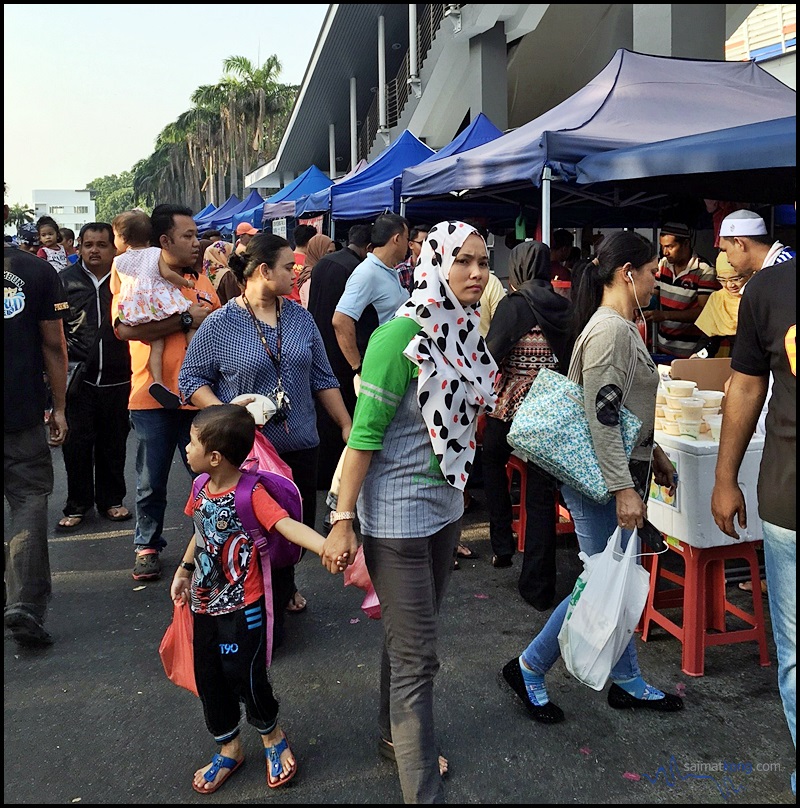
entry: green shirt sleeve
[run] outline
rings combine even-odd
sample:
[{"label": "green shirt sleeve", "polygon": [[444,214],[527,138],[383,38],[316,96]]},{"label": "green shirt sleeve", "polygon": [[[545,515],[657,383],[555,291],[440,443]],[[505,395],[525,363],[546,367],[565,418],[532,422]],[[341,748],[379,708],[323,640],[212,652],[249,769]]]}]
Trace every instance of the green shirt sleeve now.
[{"label": "green shirt sleeve", "polygon": [[349,447],[362,450],[377,451],[383,449],[383,436],[412,380],[418,376],[418,367],[402,354],[409,343],[421,328],[412,318],[396,317],[380,327],[371,335],[362,365],[361,384],[348,443]]}]

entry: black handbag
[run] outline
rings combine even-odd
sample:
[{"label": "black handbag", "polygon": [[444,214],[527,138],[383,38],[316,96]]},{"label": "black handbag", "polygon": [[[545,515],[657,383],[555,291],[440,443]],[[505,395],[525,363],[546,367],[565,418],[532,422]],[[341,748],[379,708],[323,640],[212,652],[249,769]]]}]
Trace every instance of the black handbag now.
[{"label": "black handbag", "polygon": [[86,368],[88,359],[92,356],[99,343],[102,331],[108,320],[103,316],[99,325],[93,341],[87,352],[87,359],[79,361],[69,361],[68,366],[66,384],[66,397],[69,398],[77,394],[86,376]]},{"label": "black handbag", "polygon": [[74,396],[77,392],[85,377],[86,371],[86,361],[78,361],[74,362],[70,361],[68,365],[66,387],[66,395],[68,398]]}]

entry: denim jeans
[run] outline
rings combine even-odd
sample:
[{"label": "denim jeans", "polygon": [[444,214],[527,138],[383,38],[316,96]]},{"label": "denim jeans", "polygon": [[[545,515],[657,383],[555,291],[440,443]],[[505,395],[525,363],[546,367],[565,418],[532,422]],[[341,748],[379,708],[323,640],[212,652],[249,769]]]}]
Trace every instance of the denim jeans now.
[{"label": "denim jeans", "polygon": [[[587,498],[565,484],[560,491],[573,519],[580,548],[588,557],[603,551],[617,526],[616,503],[613,497],[607,504],[601,505]],[[544,627],[522,654],[525,664],[534,671],[545,674],[560,657],[558,634],[563,623],[570,597],[568,595],[554,610]],[[610,677],[613,681],[622,681],[638,677],[640,673],[634,637],[611,670]],[[622,547],[626,547],[631,531],[622,530]]]},{"label": "denim jeans", "polygon": [[47,442],[45,427],[41,424],[26,430],[15,432],[4,432],[4,494],[10,509],[10,530],[4,543],[5,557],[5,607],[23,607],[40,619],[44,618],[51,593],[51,576],[48,548],[48,500],[53,488],[54,478],[52,454]]},{"label": "denim jeans", "polygon": [[[191,472],[186,462],[184,450],[190,439],[190,426],[197,411],[152,409],[148,410],[130,410],[130,420],[137,439],[136,462],[136,525],[134,533],[134,548],[137,552],[146,549],[162,550],[167,544],[162,535],[167,501],[167,485],[176,447],[187,471]],[[190,489],[187,481],[185,498],[181,502],[182,507],[188,497]]]},{"label": "denim jeans", "polygon": [[[768,597],[772,627],[778,658],[778,682],[784,710],[791,736],[796,749],[796,531],[780,527],[762,520],[762,526]],[[791,775],[792,792],[796,795],[796,770]]]}]

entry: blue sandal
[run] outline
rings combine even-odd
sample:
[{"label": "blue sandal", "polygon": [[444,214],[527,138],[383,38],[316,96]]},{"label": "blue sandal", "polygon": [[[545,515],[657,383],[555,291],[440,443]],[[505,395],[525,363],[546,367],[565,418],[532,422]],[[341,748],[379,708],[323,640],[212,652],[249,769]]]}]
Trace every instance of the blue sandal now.
[{"label": "blue sandal", "polygon": [[280,742],[273,746],[265,747],[265,755],[267,762],[267,783],[270,788],[276,788],[283,785],[293,778],[297,770],[296,760],[294,766],[288,775],[281,778],[284,769],[281,759],[282,753],[287,750],[291,751],[285,735]]},{"label": "blue sandal", "polygon": [[[204,780],[209,783],[213,783],[211,788],[198,787],[193,781],[192,786],[195,791],[201,794],[212,794],[221,787],[244,762],[244,758],[238,760],[224,756],[220,754],[215,754],[212,759],[211,766],[203,775]],[[225,769],[229,772],[219,781],[214,783],[221,769]]]}]

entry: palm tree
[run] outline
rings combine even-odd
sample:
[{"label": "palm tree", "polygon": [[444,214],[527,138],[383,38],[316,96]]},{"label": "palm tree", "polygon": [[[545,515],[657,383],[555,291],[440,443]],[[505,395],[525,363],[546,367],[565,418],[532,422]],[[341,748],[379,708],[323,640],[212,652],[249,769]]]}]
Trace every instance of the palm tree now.
[{"label": "palm tree", "polygon": [[240,178],[274,155],[288,119],[299,88],[278,83],[277,78],[282,68],[278,58],[273,55],[258,69],[246,57],[234,56],[223,60],[224,75],[217,84],[199,86],[191,96],[193,107],[163,129],[157,139],[154,153],[134,166],[134,195],[138,204],[151,205],[166,199],[179,199],[199,211],[208,201],[219,205],[232,193],[241,193]]},{"label": "palm tree", "polygon": [[277,56],[272,55],[257,69],[250,60],[242,56],[229,57],[223,61],[224,76],[216,85],[199,87],[192,96],[193,103],[209,108],[219,109],[222,139],[220,158],[230,162],[230,193],[239,192],[239,168],[244,176],[272,153],[276,118],[287,118],[297,93],[297,87],[278,84],[277,78],[282,68]]},{"label": "palm tree", "polygon": [[19,203],[9,208],[9,215],[7,224],[13,226],[18,230],[24,224],[33,222],[35,213],[33,209]]}]

